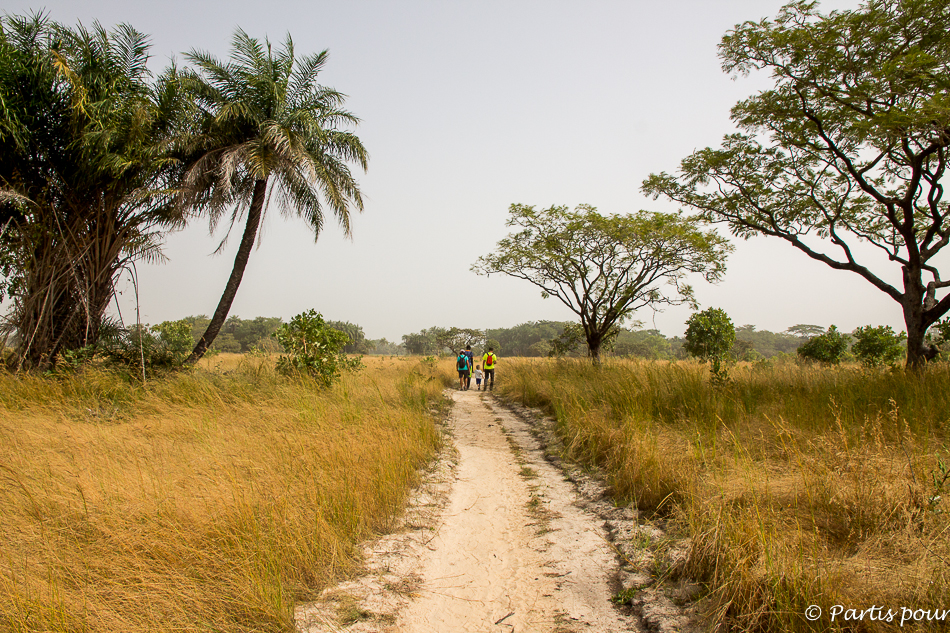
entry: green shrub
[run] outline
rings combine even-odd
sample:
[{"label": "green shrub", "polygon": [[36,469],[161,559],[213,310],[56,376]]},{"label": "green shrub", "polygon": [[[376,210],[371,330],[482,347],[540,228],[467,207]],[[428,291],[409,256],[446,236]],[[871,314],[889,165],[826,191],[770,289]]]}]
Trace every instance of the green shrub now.
[{"label": "green shrub", "polygon": [[306,373],[316,378],[326,386],[330,386],[334,380],[338,378],[343,371],[357,371],[363,368],[361,358],[349,359],[343,350],[350,339],[346,334],[330,327],[320,314],[311,309],[294,317],[289,323],[281,325],[273,335],[289,356],[280,356],[277,362],[277,369],[285,374]]},{"label": "green shrub", "polygon": [[180,366],[194,346],[190,323],[184,320],[164,322],[154,326],[134,325],[127,327],[111,321],[103,323],[98,344],[75,350],[64,351],[61,360],[61,365],[68,369],[75,369],[95,359],[103,360],[107,365],[116,366],[129,371],[133,375],[141,375],[143,364],[145,369],[171,369]]},{"label": "green shrub", "polygon": [[733,347],[736,339],[735,328],[731,320],[723,310],[718,308],[710,308],[704,311],[695,313],[688,319],[685,340],[683,347],[689,354],[705,361],[712,361],[711,369],[714,379],[721,381],[727,377],[725,369],[722,364],[728,353]]},{"label": "green shrub", "polygon": [[736,361],[755,361],[763,357],[756,349],[753,342],[742,339],[737,339],[731,349],[730,354],[731,358]]},{"label": "green shrub", "polygon": [[941,359],[946,360],[950,354],[950,319],[944,319],[933,324],[927,333],[926,337],[926,341],[935,347]]},{"label": "green shrub", "polygon": [[856,343],[852,346],[852,351],[857,359],[867,366],[874,366],[895,363],[905,354],[906,333],[895,334],[890,326],[871,327],[871,325],[857,328],[853,333]]},{"label": "green shrub", "polygon": [[175,321],[166,321],[149,328],[152,333],[158,335],[158,343],[180,364],[191,352],[195,344],[190,325],[185,319]]},{"label": "green shrub", "polygon": [[817,361],[826,364],[839,364],[847,351],[848,345],[848,335],[839,332],[835,325],[831,325],[826,332],[810,339],[799,347],[797,351],[800,358]]}]

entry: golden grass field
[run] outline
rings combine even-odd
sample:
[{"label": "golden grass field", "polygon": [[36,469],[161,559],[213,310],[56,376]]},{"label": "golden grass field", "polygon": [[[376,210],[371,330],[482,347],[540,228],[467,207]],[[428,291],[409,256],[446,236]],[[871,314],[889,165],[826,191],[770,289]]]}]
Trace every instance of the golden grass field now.
[{"label": "golden grass field", "polygon": [[[138,382],[99,369],[50,377],[0,374],[0,631],[292,631],[293,606],[358,569],[357,542],[393,527],[420,468],[432,459],[441,440],[433,419],[445,405],[441,391],[455,382],[452,361],[367,357],[366,368],[325,390],[307,379],[289,379],[275,374],[272,357],[221,355],[204,361],[199,369]],[[704,582],[707,624],[720,630],[760,631],[893,630],[896,623],[807,621],[802,614],[808,605],[920,609],[950,608],[950,389],[950,367],[936,363],[920,375],[847,367],[752,364],[735,367],[726,386],[711,385],[706,367],[696,363],[609,361],[600,369],[584,361],[501,359],[497,383],[500,392],[555,415],[570,458],[601,468],[618,503],[631,503],[691,544],[686,561],[672,566],[661,558],[653,572],[662,579],[687,574]],[[913,631],[945,630],[948,623],[916,622]]]},{"label": "golden grass field", "polygon": [[270,357],[221,355],[205,361],[198,370],[150,380],[143,385],[97,369],[50,378],[0,374],[0,631],[291,631],[293,607],[358,567],[355,543],[391,526],[417,476],[417,470],[431,460],[441,440],[433,419],[440,408],[448,371],[417,359],[366,358],[367,369],[323,390],[310,380],[278,377]]},{"label": "golden grass field", "polygon": [[[685,562],[671,568],[661,562],[653,572],[662,578],[687,574],[705,583],[707,625],[720,630],[761,631],[896,630],[903,609],[950,609],[950,480],[945,469],[950,467],[950,366],[937,363],[918,376],[900,371],[757,364],[733,367],[728,385],[711,385],[706,367],[697,363],[614,361],[597,370],[584,361],[507,361],[498,367],[501,392],[555,415],[570,457],[603,470],[618,501],[632,504],[692,542]],[[897,611],[891,623],[870,619],[831,622],[827,615],[834,604],[864,610],[876,606]],[[947,630],[948,620],[904,624],[916,631]],[[802,615],[809,605],[821,605],[826,616],[812,624]]]}]

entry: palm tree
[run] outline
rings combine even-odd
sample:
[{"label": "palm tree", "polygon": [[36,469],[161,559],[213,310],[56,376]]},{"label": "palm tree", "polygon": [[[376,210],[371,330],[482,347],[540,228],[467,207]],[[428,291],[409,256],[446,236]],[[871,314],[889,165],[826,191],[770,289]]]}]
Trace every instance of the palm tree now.
[{"label": "palm tree", "polygon": [[232,39],[232,61],[223,63],[207,53],[193,50],[185,57],[196,69],[183,73],[183,87],[192,97],[195,109],[193,115],[198,131],[188,149],[190,165],[185,174],[180,201],[184,208],[208,213],[212,231],[230,209],[230,227],[243,218],[245,226],[229,280],[207,329],[186,361],[192,364],[202,357],[224,323],[238,289],[268,201],[274,193],[284,213],[295,213],[307,221],[317,238],[323,226],[323,204],[328,205],[349,237],[351,208],[364,209],[360,189],[347,164],[351,160],[366,170],[368,156],[358,137],[342,127],[356,125],[359,119],[341,108],[345,95],[315,83],[327,59],[327,51],[296,59],[292,40],[288,34],[282,50],[274,52],[267,38],[262,43],[239,29]]}]

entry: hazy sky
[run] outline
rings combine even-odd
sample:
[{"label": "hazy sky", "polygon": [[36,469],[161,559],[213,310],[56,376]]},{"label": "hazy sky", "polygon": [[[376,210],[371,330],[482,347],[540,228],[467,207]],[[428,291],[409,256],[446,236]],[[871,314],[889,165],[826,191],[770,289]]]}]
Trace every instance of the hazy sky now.
[{"label": "hazy sky", "polygon": [[[756,0],[638,1],[419,1],[309,0],[305,2],[60,0],[39,4],[7,0],[3,9],[10,14],[45,7],[54,19],[70,24],[127,22],[152,37],[153,70],[162,70],[172,56],[197,47],[226,59],[235,28],[280,44],[289,31],[300,55],[329,48],[330,58],[320,82],[347,94],[347,107],[363,121],[356,130],[370,154],[369,170],[359,177],[367,208],[355,220],[351,241],[330,220],[316,244],[304,221],[270,212],[230,314],[241,316],[290,316],[314,307],[329,319],[360,323],[368,337],[394,339],[433,325],[490,328],[543,319],[569,320],[573,313],[526,282],[498,276],[478,277],[469,267],[508,233],[505,224],[509,204],[592,204],[604,213],[677,209],[671,202],[649,200],[639,193],[640,182],[651,172],[672,171],[693,150],[718,143],[730,131],[729,108],[738,100],[769,84],[766,77],[732,79],[721,71],[716,46],[725,32],[739,22],[774,16],[783,2]],[[736,323],[779,331],[797,323],[834,324],[846,331],[867,323],[903,327],[898,305],[857,276],[815,263],[782,241],[761,239],[738,243],[722,284],[695,283],[701,307],[723,307]],[[165,265],[139,265],[141,320],[150,323],[213,312],[228,275],[240,235],[239,227],[222,255],[212,255],[223,234],[209,235],[207,224],[199,222],[167,239]],[[680,306],[661,313],[641,312],[637,318],[669,335],[682,335],[690,310]],[[122,316],[134,320],[132,285],[123,279]],[[822,10],[856,7],[858,2],[822,2]]]}]

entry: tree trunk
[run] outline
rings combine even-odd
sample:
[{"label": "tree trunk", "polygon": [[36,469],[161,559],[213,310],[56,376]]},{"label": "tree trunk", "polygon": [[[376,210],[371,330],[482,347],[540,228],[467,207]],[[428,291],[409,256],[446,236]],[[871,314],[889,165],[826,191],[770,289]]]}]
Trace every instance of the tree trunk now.
[{"label": "tree trunk", "polygon": [[919,270],[910,272],[904,266],[904,291],[902,307],[907,337],[907,347],[906,370],[919,370],[930,360],[938,355],[938,349],[924,343],[927,330],[933,321],[928,319],[925,311],[928,306],[924,306],[925,289],[922,282]]},{"label": "tree trunk", "polygon": [[[904,318],[907,335],[907,347],[906,370],[919,370],[929,361],[938,356],[939,350],[932,346],[925,343],[925,335],[930,324],[926,322],[920,302],[916,301],[916,305],[904,306]],[[908,300],[905,296],[905,304],[913,302]]]},{"label": "tree trunk", "polygon": [[241,282],[248,259],[256,238],[261,220],[267,182],[267,178],[256,181],[244,233],[235,258],[231,274],[219,303],[205,332],[198,341],[191,354],[183,363],[188,364],[194,364],[201,359],[215,339],[228,316],[229,311]]},{"label": "tree trunk", "polygon": [[591,358],[593,366],[598,366],[601,364],[600,349],[601,349],[602,337],[595,335],[586,337],[589,351],[589,357]]}]

